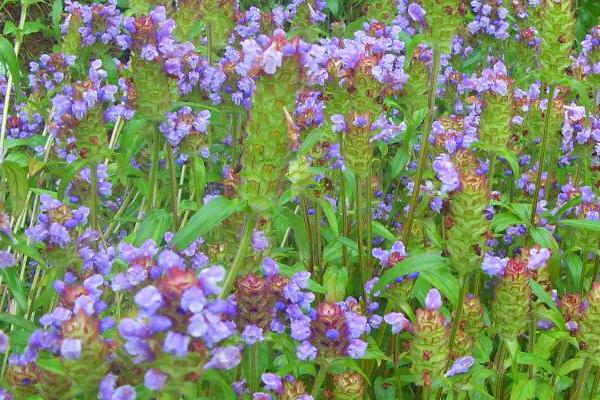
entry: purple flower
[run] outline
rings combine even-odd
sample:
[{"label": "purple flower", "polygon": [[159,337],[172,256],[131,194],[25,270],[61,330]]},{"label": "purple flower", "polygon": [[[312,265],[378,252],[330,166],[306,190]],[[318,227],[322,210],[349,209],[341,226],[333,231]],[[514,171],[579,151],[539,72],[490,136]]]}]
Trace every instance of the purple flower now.
[{"label": "purple flower", "polygon": [[430,289],[425,299],[425,306],[426,306],[428,310],[434,311],[439,309],[442,305],[442,300],[440,292],[437,289],[433,288],[435,289]]},{"label": "purple flower", "polygon": [[509,258],[502,258],[486,253],[482,265],[482,270],[487,274],[491,276],[499,276],[503,275],[505,269],[509,261]]},{"label": "purple flower", "polygon": [[3,332],[5,331],[0,330],[0,353],[5,353],[7,350],[9,346],[9,337]]},{"label": "purple flower", "polygon": [[269,247],[270,243],[269,239],[262,231],[256,230],[253,232],[252,239],[252,247],[253,247],[255,251],[261,252],[265,250]]},{"label": "purple flower", "polygon": [[474,363],[474,358],[470,356],[467,356],[456,359],[451,368],[446,372],[445,376],[448,377],[467,372],[471,368]]},{"label": "purple flower", "polygon": [[125,385],[116,389],[112,395],[111,400],[135,400],[136,398],[136,392],[134,387],[129,385]]},{"label": "purple flower", "polygon": [[82,347],[81,341],[79,339],[71,338],[65,338],[62,342],[60,350],[61,356],[67,359],[79,359],[81,355]]},{"label": "purple flower", "polygon": [[411,3],[408,7],[408,13],[412,20],[422,25],[426,25],[425,17],[426,13],[425,11],[419,4],[415,3]]},{"label": "purple flower", "polygon": [[204,369],[230,369],[236,367],[241,361],[241,353],[239,348],[235,346],[228,346],[221,348],[217,349],[210,360],[205,364]]},{"label": "purple flower", "polygon": [[4,268],[11,267],[15,265],[16,261],[14,257],[10,252],[6,251],[0,251],[0,268]]},{"label": "purple flower", "polygon": [[149,369],[144,376],[144,386],[150,390],[156,391],[160,391],[163,387],[167,379],[167,375],[155,369]]},{"label": "purple flower", "polygon": [[530,249],[529,254],[529,259],[528,263],[527,268],[532,270],[536,270],[544,266],[548,260],[551,256],[551,252],[546,248],[538,248],[540,249],[534,247]]},{"label": "purple flower", "polygon": [[254,325],[247,325],[242,333],[242,337],[248,345],[253,345],[258,342],[264,341],[263,329]]},{"label": "purple flower", "polygon": [[301,319],[296,319],[291,322],[290,326],[291,334],[292,338],[298,341],[303,341],[309,338],[311,330],[310,323],[310,318],[299,318]]},{"label": "purple flower", "polygon": [[297,348],[297,350],[296,354],[299,360],[307,360],[311,361],[315,359],[317,356],[318,351],[317,348],[307,341],[303,341]]},{"label": "purple flower", "polygon": [[184,291],[181,302],[181,306],[183,310],[189,311],[193,313],[197,313],[202,311],[207,301],[202,290],[196,286],[192,286]]},{"label": "purple flower", "polygon": [[184,357],[187,356],[188,349],[190,338],[187,336],[177,332],[169,331],[166,337],[164,342],[163,349],[165,352],[173,354],[180,357]]},{"label": "purple flower", "polygon": [[403,315],[405,314],[393,312],[388,314],[383,317],[384,321],[392,327],[392,334],[396,334],[402,331],[410,328],[411,324],[409,320]]},{"label": "purple flower", "polygon": [[447,154],[442,154],[436,158],[432,165],[432,166],[438,177],[442,183],[441,190],[446,193],[451,192],[458,188],[460,184],[459,176],[452,162]]},{"label": "purple flower", "polygon": [[151,315],[155,313],[159,309],[163,306],[164,302],[162,296],[160,292],[156,287],[152,286],[147,286],[141,290],[135,295],[134,299],[137,305],[147,313]]},{"label": "purple flower", "polygon": [[360,339],[351,339],[349,344],[347,348],[348,355],[352,358],[354,359],[358,359],[363,357],[368,346],[366,342]]},{"label": "purple flower", "polygon": [[272,391],[279,394],[283,391],[283,385],[282,381],[280,377],[272,373],[264,373],[262,376],[262,380],[264,384],[265,389]]}]

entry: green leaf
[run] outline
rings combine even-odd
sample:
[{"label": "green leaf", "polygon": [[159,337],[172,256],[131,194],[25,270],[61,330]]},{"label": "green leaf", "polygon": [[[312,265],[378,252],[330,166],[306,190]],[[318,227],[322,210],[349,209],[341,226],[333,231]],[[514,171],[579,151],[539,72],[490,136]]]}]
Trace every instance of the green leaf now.
[{"label": "green leaf", "polygon": [[55,358],[49,358],[47,359],[38,359],[36,362],[39,367],[43,369],[62,376],[66,376],[66,371],[62,363],[59,359]]},{"label": "green leaf", "polygon": [[163,239],[164,235],[171,226],[173,222],[173,216],[171,212],[161,209],[156,210],[152,210],[146,215],[137,232],[135,238],[135,245],[138,246],[142,245],[147,239],[153,239],[156,243],[160,243]]},{"label": "green leaf", "polygon": [[310,250],[307,232],[302,218],[287,207],[282,207],[278,217],[284,220],[287,227],[291,228],[294,234],[294,240],[299,251],[300,255],[300,259],[307,260],[309,256]]},{"label": "green leaf", "polygon": [[327,131],[325,128],[326,125],[323,125],[322,127],[312,130],[306,137],[303,141],[301,147],[301,153],[306,154],[318,143],[327,135]]},{"label": "green leaf", "polygon": [[535,395],[536,385],[536,381],[527,379],[529,378],[524,377],[523,379],[519,379],[516,383],[513,384],[511,391],[511,400],[528,400],[533,399]]},{"label": "green leaf", "polygon": [[244,203],[230,200],[220,196],[213,199],[209,202],[203,205],[175,235],[172,242],[175,247],[179,250],[184,249],[201,235],[207,232],[216,226],[228,217],[244,209]]},{"label": "green leaf", "polygon": [[64,197],[69,184],[73,179],[83,168],[87,166],[87,162],[84,160],[78,160],[70,164],[69,164],[61,175],[60,183],[58,187],[57,194],[57,198],[62,201]]},{"label": "green leaf", "polygon": [[562,364],[558,370],[559,377],[560,376],[565,376],[569,374],[574,371],[578,370],[582,368],[585,360],[581,357],[575,357],[577,358],[572,358]]},{"label": "green leaf", "polygon": [[204,194],[205,189],[207,181],[206,176],[206,169],[204,161],[201,157],[195,157],[192,161],[191,168],[190,191],[191,193],[192,189],[196,194]]},{"label": "green leaf", "polygon": [[506,149],[499,149],[501,150],[497,150],[497,153],[508,162],[514,175],[514,179],[516,180],[520,179],[520,168],[519,163],[517,157],[514,152]]},{"label": "green leaf", "polygon": [[538,367],[550,372],[553,372],[555,369],[548,360],[544,359],[537,354],[518,351],[517,354],[517,363],[523,365],[530,365]]},{"label": "green leaf", "polygon": [[0,36],[0,61],[7,66],[11,76],[12,76],[13,80],[14,87],[16,92],[17,98],[20,98],[20,72],[19,63],[16,56],[15,51],[13,46],[7,38],[3,36]]},{"label": "green leaf", "polygon": [[0,321],[23,329],[30,332],[36,329],[36,327],[34,323],[20,316],[15,315],[3,312],[0,315]]},{"label": "green leaf", "polygon": [[60,37],[61,33],[60,23],[61,21],[62,16],[63,6],[62,0],[54,0],[53,2],[51,14],[52,23],[54,32],[56,36],[56,37]]},{"label": "green leaf", "polygon": [[383,225],[380,222],[376,221],[372,221],[372,225],[373,233],[378,236],[380,236],[392,242],[396,241],[396,236],[391,232]]},{"label": "green leaf", "polygon": [[409,153],[404,149],[398,149],[391,162],[391,166],[390,179],[394,179],[400,174],[407,164],[410,159]]},{"label": "green leaf", "polygon": [[327,6],[331,13],[337,16],[338,16],[339,12],[339,0],[326,0]]},{"label": "green leaf", "polygon": [[379,280],[373,289],[373,293],[379,291],[399,277],[416,272],[436,271],[438,270],[447,263],[447,259],[443,257],[437,252],[428,252],[410,256],[386,271]]},{"label": "green leaf", "polygon": [[558,225],[563,226],[572,227],[589,231],[600,232],[600,221],[589,220],[569,219],[558,221]]},{"label": "green leaf", "polygon": [[537,297],[541,301],[553,310],[557,312],[559,311],[555,303],[550,295],[544,289],[539,283],[532,279],[529,279],[529,284],[533,292]]},{"label": "green leaf", "polygon": [[323,198],[319,198],[319,203],[325,215],[331,229],[335,236],[339,236],[339,229],[337,220],[331,204],[329,201]]},{"label": "green leaf", "polygon": [[12,267],[8,268],[0,268],[0,274],[4,279],[5,284],[7,285],[20,310],[25,311],[27,308],[27,298],[22,283],[19,278],[19,269]]},{"label": "green leaf", "polygon": [[9,161],[5,161],[2,165],[2,172],[7,181],[9,196],[11,203],[11,211],[15,217],[20,215],[25,206],[29,187],[26,171],[14,162]]}]

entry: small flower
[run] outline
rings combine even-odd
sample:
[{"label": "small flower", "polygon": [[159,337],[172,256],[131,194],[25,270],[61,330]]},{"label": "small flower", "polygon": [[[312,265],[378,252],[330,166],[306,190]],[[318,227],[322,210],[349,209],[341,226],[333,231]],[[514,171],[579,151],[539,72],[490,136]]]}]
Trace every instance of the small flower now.
[{"label": "small flower", "polygon": [[155,369],[150,369],[145,373],[144,380],[144,386],[149,389],[155,391],[160,391],[163,387],[167,379],[167,375]]},{"label": "small flower", "polygon": [[440,292],[436,289],[434,288],[429,291],[425,299],[425,304],[428,310],[433,311],[438,310],[442,305],[442,300]]},{"label": "small flower", "polygon": [[280,377],[272,373],[264,373],[262,376],[262,380],[266,389],[280,394],[283,389],[283,385],[282,381]]},{"label": "small flower", "polygon": [[10,252],[6,251],[0,251],[0,268],[5,268],[14,266],[16,262],[15,258]]},{"label": "small flower", "polygon": [[384,321],[392,327],[392,334],[396,334],[402,331],[410,328],[410,321],[401,313],[397,313],[393,312],[388,314],[384,316]]},{"label": "small flower", "polygon": [[482,270],[487,274],[491,276],[499,276],[503,275],[505,269],[509,261],[509,258],[501,258],[490,254],[486,254],[483,261],[482,266]]},{"label": "small flower", "polygon": [[474,358],[470,356],[467,356],[456,359],[452,366],[445,374],[446,377],[450,377],[459,374],[467,372],[471,368],[474,363]]},{"label": "small flower", "polygon": [[529,252],[529,259],[528,263],[527,268],[531,270],[536,270],[544,266],[548,260],[551,256],[551,252],[546,248],[532,248]]},{"label": "small flower", "polygon": [[264,341],[263,329],[254,325],[249,325],[244,328],[242,335],[245,342],[249,345],[253,345],[258,342]]},{"label": "small flower", "polygon": [[261,252],[265,250],[269,247],[270,243],[269,239],[262,231],[256,230],[253,232],[252,239],[252,247],[253,247],[255,251]]},{"label": "small flower", "polygon": [[216,351],[210,361],[205,364],[204,369],[230,369],[236,367],[241,361],[241,353],[238,347],[232,346],[226,346],[228,347],[221,348]]},{"label": "small flower", "polygon": [[0,353],[5,353],[7,350],[9,346],[9,337],[3,332],[5,331],[0,330]]},{"label": "small flower", "polygon": [[308,360],[313,361],[316,357],[318,352],[317,348],[307,341],[304,341],[298,346],[296,356],[297,354],[298,359],[303,360]]},{"label": "small flower", "polygon": [[163,349],[165,352],[173,354],[180,357],[184,357],[187,355],[190,338],[187,336],[177,332],[169,331],[165,339]]},{"label": "small flower", "polygon": [[66,359],[79,359],[81,355],[82,347],[81,341],[79,339],[71,338],[66,338],[62,341],[60,352],[62,357]]}]

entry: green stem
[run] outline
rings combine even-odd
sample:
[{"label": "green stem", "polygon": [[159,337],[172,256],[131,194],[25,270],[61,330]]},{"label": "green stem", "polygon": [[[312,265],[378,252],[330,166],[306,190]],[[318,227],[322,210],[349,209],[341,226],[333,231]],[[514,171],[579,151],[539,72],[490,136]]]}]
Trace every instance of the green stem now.
[{"label": "green stem", "polygon": [[228,272],[225,282],[223,286],[223,290],[219,296],[220,300],[227,297],[232,289],[237,276],[245,258],[248,246],[249,246],[256,222],[256,217],[252,214],[248,214],[245,221],[244,230],[242,236],[241,241],[230,269]]},{"label": "green stem", "polygon": [[[583,258],[582,269],[580,279],[580,293],[583,295],[585,291],[585,278],[589,263],[589,256],[590,250],[586,248],[582,248],[582,260]],[[593,283],[593,278],[592,281]]]},{"label": "green stem", "polygon": [[590,357],[586,357],[584,364],[578,375],[574,394],[571,398],[573,400],[582,400],[584,394],[588,376],[592,366],[592,360]]},{"label": "green stem", "polygon": [[544,117],[544,121],[542,135],[542,140],[539,159],[538,162],[538,171],[537,171],[535,187],[531,212],[530,221],[532,227],[535,223],[536,214],[538,201],[541,188],[541,182],[543,170],[543,166],[545,159],[548,140],[548,134],[550,117],[553,110],[553,103],[552,105],[554,89],[553,85],[549,85],[548,89],[546,113]]},{"label": "green stem", "polygon": [[596,392],[597,394],[598,387],[600,383],[600,370],[598,367],[594,367],[594,378],[591,389],[590,394],[590,398],[595,398]]},{"label": "green stem", "polygon": [[314,220],[315,220],[314,226],[316,239],[316,255],[317,265],[319,270],[319,274],[317,278],[319,283],[323,283],[323,274],[324,276],[322,257],[322,240],[320,227],[321,217],[321,207],[318,201],[315,205],[315,216]]},{"label": "green stem", "polygon": [[411,237],[412,227],[414,220],[414,216],[417,206],[420,189],[420,185],[424,172],[427,158],[430,132],[435,112],[435,102],[438,76],[440,71],[440,62],[441,52],[438,48],[434,49],[432,70],[428,90],[428,114],[425,123],[417,167],[416,175],[413,181],[414,185],[407,218],[403,230],[403,235],[404,243],[407,248]]},{"label": "green stem", "polygon": [[98,217],[98,198],[97,194],[98,190],[98,180],[97,167],[96,163],[92,163],[89,165],[90,171],[90,177],[91,183],[90,187],[91,201],[90,207],[91,221],[91,225],[92,229],[98,231],[98,224],[99,226]]},{"label": "green stem", "polygon": [[504,370],[504,363],[506,355],[508,348],[503,339],[500,339],[499,348],[496,355],[495,365],[496,371],[496,382],[494,396],[494,400],[499,400],[502,398]]},{"label": "green stem", "polygon": [[155,129],[152,146],[151,163],[151,167],[149,175],[149,189],[145,212],[147,213],[155,208],[156,204],[157,196],[157,178],[159,162],[159,156],[161,144],[160,133]]},{"label": "green stem", "polygon": [[171,200],[171,205],[173,217],[173,223],[175,227],[175,231],[179,230],[178,213],[178,182],[176,174],[176,165],[174,159],[173,151],[169,144],[167,144],[167,160],[170,178]]},{"label": "green stem", "polygon": [[[538,322],[535,314],[532,313],[531,318],[529,322],[528,347],[528,352],[534,355],[535,342],[536,344],[537,324]],[[536,372],[536,367],[532,364],[528,366],[528,371],[529,379],[534,379]]]},{"label": "green stem", "polygon": [[319,395],[327,374],[329,368],[329,364],[326,360],[320,363],[319,373],[318,371],[318,373],[314,384],[311,393],[312,397],[316,400],[317,400],[318,396]]},{"label": "green stem", "polygon": [[494,177],[495,173],[495,169],[497,161],[497,157],[496,153],[492,153],[490,157],[490,162],[488,176],[488,186],[490,191],[494,190],[493,189]]},{"label": "green stem", "polygon": [[[8,72],[8,77],[6,86],[6,90],[4,94],[4,101],[0,129],[0,166],[3,162],[4,158],[4,143],[6,135],[11,94],[14,82],[14,78],[9,70]],[[23,32],[24,26],[26,21],[28,5],[29,3],[21,0],[21,11],[18,29],[14,44],[14,48],[15,58],[19,58],[18,57],[23,38],[23,34],[18,32]]]},{"label": "green stem", "polygon": [[568,349],[568,340],[561,340],[558,345],[557,354],[555,362],[555,372],[552,378],[552,385],[555,394],[555,398],[558,398],[557,388],[558,374],[559,369],[562,365]]},{"label": "green stem", "polygon": [[257,391],[258,383],[258,378],[256,373],[257,371],[257,366],[256,368],[258,354],[257,349],[257,345],[255,344],[251,346],[250,353],[250,367],[251,371],[250,382],[250,387],[251,393],[255,393]]},{"label": "green stem", "polygon": [[[349,229],[347,210],[346,206],[347,206],[346,190],[345,183],[345,178],[343,173],[340,169],[340,206],[342,213],[342,234],[344,237],[348,237],[348,227]],[[342,246],[342,265],[347,267],[348,263],[348,259],[347,250],[346,246]]]},{"label": "green stem", "polygon": [[449,342],[449,357],[446,363],[446,370],[447,370],[453,357],[453,351],[456,337],[462,316],[463,309],[467,286],[468,286],[468,280],[466,276],[461,275],[459,278],[460,289],[457,306],[454,318],[453,317],[451,332]]},{"label": "green stem", "polygon": [[304,223],[307,234],[307,236],[309,243],[309,270],[311,274],[311,277],[314,277],[314,264],[315,260],[314,253],[314,246],[312,234],[312,230],[308,213],[308,208],[307,201],[305,196],[301,196],[301,205]]},{"label": "green stem", "polygon": [[358,263],[358,267],[361,283],[361,289],[363,305],[366,301],[366,293],[365,291],[366,279],[364,259],[364,248],[363,225],[362,199],[363,195],[362,179],[358,176],[356,178],[356,191],[355,198],[356,205],[355,207],[357,239]]},{"label": "green stem", "polygon": [[367,238],[366,269],[367,267],[366,275],[371,278],[372,275],[372,251],[373,237],[372,214],[372,206],[371,208],[372,200],[372,172],[370,167],[369,169],[369,173],[365,183],[366,197],[366,216]]},{"label": "green stem", "polygon": [[432,390],[431,385],[424,384],[426,385],[423,386],[422,395],[422,400],[430,400],[431,398]]}]

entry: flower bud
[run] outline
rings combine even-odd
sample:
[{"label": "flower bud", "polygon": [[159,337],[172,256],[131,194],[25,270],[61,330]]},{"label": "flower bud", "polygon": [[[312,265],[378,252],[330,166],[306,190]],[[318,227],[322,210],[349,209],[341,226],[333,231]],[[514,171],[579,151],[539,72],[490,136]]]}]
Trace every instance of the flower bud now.
[{"label": "flower bud", "polygon": [[411,371],[416,379],[418,384],[422,385],[427,384],[428,379],[435,379],[440,377],[444,372],[446,362],[449,355],[448,342],[448,330],[445,325],[443,317],[439,310],[431,309],[417,309],[416,314],[416,322],[413,326],[414,330],[414,335],[411,343],[409,356],[412,361]]},{"label": "flower bud", "polygon": [[364,398],[365,390],[365,383],[364,379],[360,373],[352,371],[347,371],[342,374],[333,375],[333,386],[334,384],[333,392],[335,400],[361,400]]},{"label": "flower bud", "polygon": [[545,0],[544,4],[541,31],[540,63],[542,75],[547,82],[554,83],[560,80],[564,75],[566,70],[571,64],[571,55],[574,39],[574,27],[575,19],[570,0]]},{"label": "flower bud", "polygon": [[502,337],[510,340],[515,338],[524,332],[529,321],[531,306],[530,302],[531,294],[531,290],[528,281],[529,276],[527,268],[527,261],[519,259],[511,259],[508,264],[505,270],[504,275],[496,289],[495,298],[492,308],[492,313],[495,331]]}]

